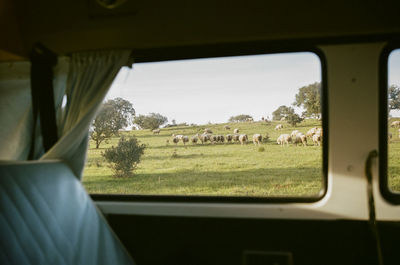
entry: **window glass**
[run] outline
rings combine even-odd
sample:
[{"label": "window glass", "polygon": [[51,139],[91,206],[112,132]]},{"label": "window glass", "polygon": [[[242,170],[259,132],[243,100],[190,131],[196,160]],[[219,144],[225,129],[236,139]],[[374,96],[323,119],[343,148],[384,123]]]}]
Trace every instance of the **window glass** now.
[{"label": "window glass", "polygon": [[199,59],[134,64],[132,69],[125,68],[121,70],[113,84],[91,128],[91,137],[83,182],[89,193],[102,194],[236,196],[263,197],[280,196],[315,196],[320,194],[324,187],[322,145],[323,137],[321,107],[321,63],[318,56],[310,52]]},{"label": "window glass", "polygon": [[388,175],[389,188],[394,191],[400,191],[400,49],[396,49],[389,54],[388,67],[388,109],[389,113],[388,124]]}]

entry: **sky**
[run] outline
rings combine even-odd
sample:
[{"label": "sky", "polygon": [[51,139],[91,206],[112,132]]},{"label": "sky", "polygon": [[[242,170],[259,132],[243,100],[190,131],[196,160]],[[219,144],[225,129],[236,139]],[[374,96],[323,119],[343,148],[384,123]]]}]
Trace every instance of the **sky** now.
[{"label": "sky", "polygon": [[[227,122],[230,117],[241,114],[248,114],[259,120],[263,117],[272,117],[272,112],[282,105],[291,106],[300,87],[321,81],[321,64],[318,56],[310,52],[293,53],[262,55],[228,57],[218,58],[171,61],[152,63],[140,63],[134,64],[132,69],[123,67],[114,81],[106,99],[121,97],[132,102],[137,114],[148,114],[152,112],[159,113],[168,117],[169,123],[174,119],[179,123],[183,122],[199,124]],[[390,72],[389,82],[400,84],[400,51],[394,51],[389,58]],[[301,108],[295,108],[297,113],[301,114]]]}]

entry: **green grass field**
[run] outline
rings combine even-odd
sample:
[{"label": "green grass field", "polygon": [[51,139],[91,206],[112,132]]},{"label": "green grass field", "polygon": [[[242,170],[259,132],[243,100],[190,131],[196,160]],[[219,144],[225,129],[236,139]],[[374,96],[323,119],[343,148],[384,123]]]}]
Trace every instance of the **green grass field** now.
[{"label": "green grass field", "polygon": [[[247,196],[308,196],[318,194],[322,188],[322,147],[314,146],[310,141],[307,147],[289,145],[284,147],[277,145],[276,140],[279,135],[297,129],[305,134],[311,127],[320,126],[320,121],[308,120],[294,128],[282,121],[284,129],[280,131],[274,131],[275,126],[279,122],[274,122],[268,125],[262,122],[227,124],[231,127],[230,131],[223,129],[224,124],[201,126],[176,127],[161,129],[160,135],[154,135],[148,130],[143,130],[124,132],[125,135],[134,135],[147,146],[141,162],[135,172],[135,176],[128,178],[116,178],[112,176],[112,171],[107,166],[107,162],[100,156],[104,149],[117,144],[119,138],[113,138],[109,143],[101,145],[99,149],[94,149],[94,142],[90,143],[87,162],[83,179],[84,186],[91,193],[121,194],[210,195]],[[269,134],[270,140],[262,145],[266,151],[260,152],[250,141],[248,145],[232,144],[188,144],[184,146],[182,142],[177,145],[165,142],[173,133],[191,136],[205,128],[211,128],[214,134],[231,134],[234,128],[239,128],[240,133],[247,133],[250,140],[254,133]]]},{"label": "green grass field", "polygon": [[[400,192],[400,139],[399,135],[400,137],[399,131],[398,133],[399,128],[390,128],[389,126],[389,131],[392,135],[392,139],[389,140],[388,155],[388,176],[389,186],[391,190]],[[397,119],[391,119],[390,121],[389,119],[389,124],[394,121]]]},{"label": "green grass field", "polygon": [[[111,169],[107,167],[107,162],[100,156],[104,149],[117,144],[119,138],[114,138],[108,143],[103,143],[99,149],[94,149],[94,144],[91,140],[83,181],[85,188],[91,193],[119,194],[212,195],[245,196],[307,196],[319,194],[322,187],[322,148],[309,142],[307,147],[295,146],[282,147],[276,144],[276,138],[283,133],[289,133],[296,128],[305,134],[311,127],[320,126],[320,122],[315,120],[307,120],[294,128],[283,122],[284,129],[280,131],[274,131],[275,126],[279,122],[272,122],[270,126],[261,122],[228,124],[231,128],[230,132],[223,129],[224,124],[209,125],[205,126],[177,127],[162,129],[160,135],[154,135],[148,130],[143,130],[124,132],[125,135],[134,135],[147,146],[141,162],[135,172],[135,176],[128,178],[113,178]],[[248,133],[250,140],[254,133],[269,134],[270,140],[262,145],[264,152],[259,152],[258,147],[251,143],[243,146],[239,144],[188,144],[184,147],[181,141],[178,145],[165,143],[173,133],[191,136],[205,128],[211,128],[214,134],[227,134],[232,132],[234,128],[239,128],[241,133]],[[393,136],[389,145],[389,185],[392,190],[400,191],[400,140],[397,127],[389,129]]]}]

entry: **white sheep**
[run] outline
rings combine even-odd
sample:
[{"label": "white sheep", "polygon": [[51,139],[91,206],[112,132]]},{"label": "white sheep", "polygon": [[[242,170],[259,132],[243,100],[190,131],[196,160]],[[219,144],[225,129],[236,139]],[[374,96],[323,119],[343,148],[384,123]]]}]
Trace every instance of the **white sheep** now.
[{"label": "white sheep", "polygon": [[208,134],[202,133],[204,134],[199,135],[199,138],[202,144],[208,142],[206,141],[210,141],[210,135]]},{"label": "white sheep", "polygon": [[226,137],[226,141],[228,142],[232,142],[233,138],[233,135],[231,134],[227,134]]},{"label": "white sheep", "polygon": [[239,129],[237,128],[235,128],[233,132],[234,134],[238,134],[239,133]]},{"label": "white sheep", "polygon": [[178,138],[174,136],[172,139],[172,142],[176,144],[179,142],[179,138]]},{"label": "white sheep", "polygon": [[293,142],[294,145],[295,143],[297,147],[298,144],[303,144],[303,146],[307,146],[307,137],[302,133],[297,133],[294,137],[294,139],[292,136]]},{"label": "white sheep", "polygon": [[237,134],[234,134],[232,137],[233,141],[238,142],[239,140],[239,136],[241,135]]},{"label": "white sheep", "polygon": [[322,137],[320,134],[314,134],[312,137],[312,139],[314,143],[314,145],[320,146],[321,145]]},{"label": "white sheep", "polygon": [[301,133],[297,130],[295,130],[291,132],[291,137],[293,138],[299,133]]},{"label": "white sheep", "polygon": [[185,144],[189,142],[189,136],[188,138],[185,134],[182,138],[183,145],[187,145]]},{"label": "white sheep", "polygon": [[400,121],[393,121],[390,126],[391,127],[400,127]]},{"label": "white sheep", "polygon": [[279,130],[283,129],[283,125],[282,124],[278,124],[277,126],[276,124],[275,130]]},{"label": "white sheep", "polygon": [[153,134],[159,134],[160,133],[160,129],[156,129],[152,130]]},{"label": "white sheep", "polygon": [[213,133],[211,129],[207,128],[205,130],[204,128],[204,133],[208,133],[212,134]]},{"label": "white sheep", "polygon": [[262,142],[262,135],[260,134],[254,134],[253,137],[253,141],[254,145],[260,145]]},{"label": "white sheep", "polygon": [[231,129],[230,126],[226,125],[224,127],[225,130],[230,130]]},{"label": "white sheep", "polygon": [[284,146],[284,144],[288,145],[290,145],[288,144],[292,142],[292,139],[290,135],[288,134],[282,134],[278,137],[277,142],[278,144]]},{"label": "white sheep", "polygon": [[191,141],[193,144],[197,144],[197,143],[199,139],[199,135],[197,134],[191,137]]},{"label": "white sheep", "polygon": [[310,129],[306,134],[306,136],[312,138],[312,136],[316,133],[317,127],[314,127]]},{"label": "white sheep", "polygon": [[239,140],[241,144],[241,145],[246,144],[247,144],[248,139],[247,134],[242,134],[240,135],[239,136]]}]

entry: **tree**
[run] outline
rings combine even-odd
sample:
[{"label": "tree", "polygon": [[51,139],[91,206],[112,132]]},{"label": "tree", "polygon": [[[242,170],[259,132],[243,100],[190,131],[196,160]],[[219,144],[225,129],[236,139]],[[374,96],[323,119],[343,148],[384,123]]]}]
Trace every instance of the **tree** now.
[{"label": "tree", "polygon": [[118,131],[130,125],[135,112],[130,102],[120,98],[116,98],[107,101],[103,104],[98,113],[92,124],[92,128],[90,134],[91,139],[95,141],[96,145],[97,150],[103,141],[106,141],[114,135],[118,135]]},{"label": "tree", "polygon": [[120,129],[125,128],[132,124],[134,116],[135,116],[135,111],[131,103],[128,101],[118,97],[114,99],[106,101],[105,105],[111,105],[118,115],[115,115],[114,119],[116,120],[116,123],[119,128],[120,126]]},{"label": "tree", "polygon": [[391,85],[389,88],[388,95],[389,111],[392,110],[400,109],[400,87],[396,85]]},{"label": "tree", "polygon": [[[299,123],[303,121],[303,118],[301,117],[293,111],[294,112],[290,112],[286,117],[286,121],[291,125],[294,127]],[[292,107],[291,109],[293,110]]]},{"label": "tree", "polygon": [[136,117],[135,116],[134,123],[137,124],[139,126],[144,129],[149,129],[151,130],[159,128],[160,126],[164,124],[168,121],[167,117],[160,115],[162,114],[156,113],[151,113],[148,115],[140,115]]},{"label": "tree", "polygon": [[315,82],[315,83],[299,88],[298,92],[295,96],[295,101],[293,105],[298,107],[302,107],[305,109],[304,116],[307,117],[319,117],[321,112],[321,105],[320,101],[321,95],[321,83],[319,82]]},{"label": "tree", "polygon": [[242,122],[247,121],[251,119],[252,121],[253,117],[252,116],[244,114],[240,114],[240,115],[230,117],[229,120],[229,122]]},{"label": "tree", "polygon": [[282,118],[286,118],[286,117],[289,113],[291,108],[284,105],[283,105],[279,107],[272,113],[273,119],[274,120],[281,120]]},{"label": "tree", "polygon": [[109,166],[113,169],[115,177],[128,177],[132,176],[134,170],[137,166],[143,153],[146,146],[138,141],[135,137],[131,137],[126,140],[124,136],[120,138],[117,147],[112,147],[106,150],[102,155],[109,163]]}]

